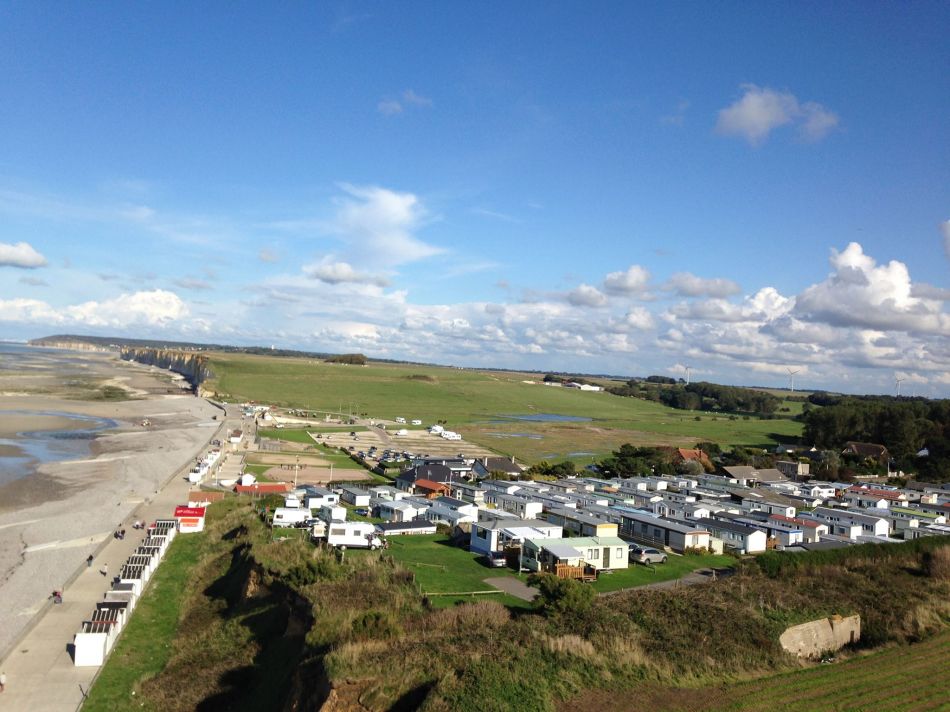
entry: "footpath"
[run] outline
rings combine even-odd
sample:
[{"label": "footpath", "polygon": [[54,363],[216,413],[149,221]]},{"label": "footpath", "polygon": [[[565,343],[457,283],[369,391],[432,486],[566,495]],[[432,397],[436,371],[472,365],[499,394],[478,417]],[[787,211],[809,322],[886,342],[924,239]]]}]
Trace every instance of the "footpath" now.
[{"label": "footpath", "polygon": [[[186,504],[190,485],[185,477],[187,467],[174,473],[162,489],[147,502],[140,505],[128,520],[115,528],[127,530],[124,539],[111,538],[95,557],[92,566],[86,568],[63,590],[63,602],[46,608],[36,623],[0,664],[0,670],[6,674],[6,689],[0,696],[0,712],[74,712],[80,707],[100,667],[75,667],[70,653],[73,637],[109,588],[110,582],[143,539],[142,531],[131,528],[136,519],[148,522],[170,517],[177,505]],[[207,439],[221,438],[235,422],[226,417],[220,428]],[[100,570],[104,565],[108,565],[108,576],[101,575]]]}]

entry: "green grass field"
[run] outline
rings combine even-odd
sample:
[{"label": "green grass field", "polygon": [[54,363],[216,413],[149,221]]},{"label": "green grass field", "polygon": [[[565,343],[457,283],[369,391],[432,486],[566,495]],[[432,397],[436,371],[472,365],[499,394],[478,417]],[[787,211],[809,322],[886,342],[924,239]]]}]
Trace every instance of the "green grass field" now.
[{"label": "green grass field", "polygon": [[879,652],[854,658],[843,662],[721,687],[690,689],[671,689],[657,694],[652,709],[676,712],[696,709],[697,700],[703,700],[702,708],[714,712],[754,712],[760,710],[794,709],[812,712],[838,712],[866,710],[877,712],[922,712],[926,710],[948,710],[948,690],[950,686],[950,631],[925,641],[909,646],[892,647]]},{"label": "green grass field", "polygon": [[[496,588],[484,582],[484,578],[508,576],[516,578],[514,571],[489,568],[479,562],[477,555],[450,544],[448,536],[437,534],[392,537],[386,553],[413,573],[420,593],[427,594],[456,593],[491,590]],[[506,594],[477,595],[512,608],[529,608],[531,603]],[[439,608],[450,607],[461,601],[471,602],[477,596],[448,596],[438,595],[431,598],[432,606]],[[348,556],[371,556],[373,553],[355,550],[348,552]],[[355,515],[352,519],[367,519]]]},{"label": "green grass field", "polygon": [[[313,411],[362,413],[378,419],[420,418],[425,424],[443,420],[468,440],[528,462],[569,458],[583,464],[624,444],[692,446],[699,441],[714,441],[726,446],[745,445],[768,447],[779,441],[792,441],[800,435],[801,425],[788,419],[763,420],[674,410],[653,402],[522,382],[526,380],[539,381],[538,375],[480,371],[424,366],[374,364],[364,367],[329,364],[313,360],[227,354],[212,354],[212,367],[216,378],[204,385],[230,401],[252,400]],[[591,419],[583,422],[535,422],[504,419],[505,415],[551,414]]]},{"label": "green grass field", "polygon": [[615,571],[609,574],[601,574],[597,581],[591,584],[597,592],[607,592],[678,579],[698,569],[707,568],[730,568],[738,562],[734,557],[719,555],[693,555],[680,556],[670,555],[666,564],[657,564],[652,569],[647,566],[631,563],[628,569]]}]

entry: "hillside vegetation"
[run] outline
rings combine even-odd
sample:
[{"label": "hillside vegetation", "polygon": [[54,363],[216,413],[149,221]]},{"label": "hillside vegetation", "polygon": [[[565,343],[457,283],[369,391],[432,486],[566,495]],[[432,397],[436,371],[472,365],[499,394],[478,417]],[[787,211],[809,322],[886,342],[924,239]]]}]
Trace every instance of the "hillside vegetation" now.
[{"label": "hillside vegetation", "polygon": [[[179,596],[176,636],[166,645],[159,629],[147,649],[136,651],[133,642],[147,639],[157,617],[136,613],[92,692],[86,710],[121,709],[132,698],[142,710],[232,709],[237,710],[348,709],[501,710],[552,710],[563,701],[593,689],[606,696],[634,694],[645,685],[715,682],[792,669],[800,665],[781,650],[777,639],[786,626],[836,613],[862,615],[864,646],[917,642],[944,629],[950,616],[950,570],[946,538],[882,547],[874,556],[859,548],[829,561],[805,553],[775,579],[753,564],[719,583],[663,591],[645,590],[595,597],[579,583],[542,587],[548,594],[535,611],[508,608],[497,602],[466,603],[445,609],[430,609],[414,582],[413,574],[384,552],[348,552],[343,562],[296,535],[276,542],[247,503],[234,499],[212,506],[206,534],[176,539],[162,575],[175,579],[161,588],[162,596]],[[142,654],[158,661],[149,671],[136,663]],[[160,589],[153,586],[142,606]],[[173,577],[175,567],[189,575]]]},{"label": "hillside vegetation", "polygon": [[[779,441],[795,441],[802,429],[799,423],[786,419],[766,420],[705,413],[700,415],[680,411],[649,401],[540,385],[537,375],[374,363],[364,366],[330,364],[314,359],[278,358],[217,353],[211,356],[215,378],[204,385],[226,400],[250,400],[306,410],[365,414],[373,418],[420,418],[425,423],[444,421],[470,441],[529,462],[566,457],[588,463],[594,456],[605,455],[625,443],[690,447],[700,441],[714,441],[724,446],[741,445],[767,447]],[[517,420],[504,416],[548,414],[575,417],[579,421],[539,422]]]}]

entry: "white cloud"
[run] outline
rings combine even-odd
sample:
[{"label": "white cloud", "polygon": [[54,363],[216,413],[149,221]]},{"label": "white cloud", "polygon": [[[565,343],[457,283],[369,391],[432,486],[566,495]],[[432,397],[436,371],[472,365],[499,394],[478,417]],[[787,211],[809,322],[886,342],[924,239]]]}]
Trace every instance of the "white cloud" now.
[{"label": "white cloud", "polygon": [[582,284],[567,294],[567,299],[569,303],[575,306],[598,307],[604,306],[607,302],[607,297],[595,287],[586,284]]},{"label": "white cloud", "polygon": [[389,286],[389,280],[381,275],[374,275],[357,271],[347,262],[333,262],[329,258],[325,258],[319,262],[304,267],[303,271],[309,277],[327,284],[333,285],[346,283],[371,284],[381,287]]},{"label": "white cloud", "polygon": [[25,242],[19,242],[15,244],[0,243],[0,266],[10,266],[20,268],[33,269],[47,265],[47,261],[45,257],[34,249],[31,245]]},{"label": "white cloud", "polygon": [[0,321],[44,324],[51,325],[77,325],[123,329],[132,326],[164,327],[184,319],[189,315],[189,308],[176,294],[163,290],[153,290],[121,295],[113,299],[102,301],[91,301],[58,309],[40,300],[24,299],[0,300]]},{"label": "white cloud", "polygon": [[606,291],[616,294],[631,294],[644,292],[647,289],[651,276],[648,270],[639,265],[632,265],[625,271],[612,272],[605,277],[604,284]]},{"label": "white cloud", "polygon": [[393,100],[380,100],[377,105],[377,111],[382,114],[387,116],[391,116],[399,114],[403,112],[403,108],[400,102]]},{"label": "white cloud", "polygon": [[344,184],[342,188],[348,196],[337,201],[339,207],[331,229],[350,246],[358,263],[372,264],[388,268],[412,262],[443,253],[444,249],[421,242],[413,233],[420,228],[427,214],[418,197],[411,193],[402,193],[375,186],[361,187]]},{"label": "white cloud", "polygon": [[399,99],[387,98],[380,100],[377,104],[377,111],[386,116],[392,116],[404,113],[407,107],[413,107],[430,108],[434,105],[431,98],[421,95],[410,89],[406,89],[401,94]]},{"label": "white cloud", "polygon": [[826,109],[820,104],[813,102],[807,102],[801,106],[801,119],[800,132],[804,139],[812,142],[820,140],[838,125],[839,121],[837,114]]},{"label": "white cloud", "polygon": [[423,96],[410,89],[403,90],[402,96],[403,100],[406,104],[429,108],[433,106],[433,102],[431,98]]},{"label": "white cloud", "polygon": [[708,279],[699,277],[687,272],[675,273],[664,285],[663,289],[675,292],[678,296],[692,297],[705,296],[721,298],[730,296],[741,292],[741,287],[734,281],[722,278],[716,278]]},{"label": "white cloud", "polygon": [[830,261],[834,271],[827,279],[806,289],[798,299],[795,312],[800,318],[827,323],[833,326],[854,327],[887,331],[913,332],[950,335],[950,315],[944,311],[942,300],[930,299],[915,296],[909,272],[905,264],[895,260],[879,266],[872,257],[865,254],[860,244],[852,242],[842,251],[832,250]]},{"label": "white cloud", "polygon": [[259,261],[267,263],[272,263],[277,262],[279,258],[277,254],[272,250],[267,248],[263,248],[258,252],[258,257]]},{"label": "white cloud", "polygon": [[798,124],[801,135],[808,141],[818,141],[838,125],[839,119],[837,115],[816,102],[801,103],[793,94],[751,84],[743,84],[743,96],[731,105],[719,111],[715,129],[719,134],[740,136],[754,146],[762,144],[774,129],[794,122]]}]

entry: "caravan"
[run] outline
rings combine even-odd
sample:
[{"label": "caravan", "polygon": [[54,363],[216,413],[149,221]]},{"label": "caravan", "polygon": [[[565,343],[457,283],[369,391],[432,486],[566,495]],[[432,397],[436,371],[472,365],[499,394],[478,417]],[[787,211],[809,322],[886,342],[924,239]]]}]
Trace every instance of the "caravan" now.
[{"label": "caravan", "polygon": [[312,529],[311,536],[314,540],[324,540],[329,548],[366,548],[374,550],[383,547],[383,542],[376,533],[375,525],[371,523],[355,521],[351,522],[339,522],[335,521],[328,524],[322,521],[315,524]]},{"label": "caravan", "polygon": [[275,509],[272,522],[275,528],[279,528],[300,527],[305,525],[306,521],[312,517],[310,510],[305,508],[293,507],[281,507]]}]

